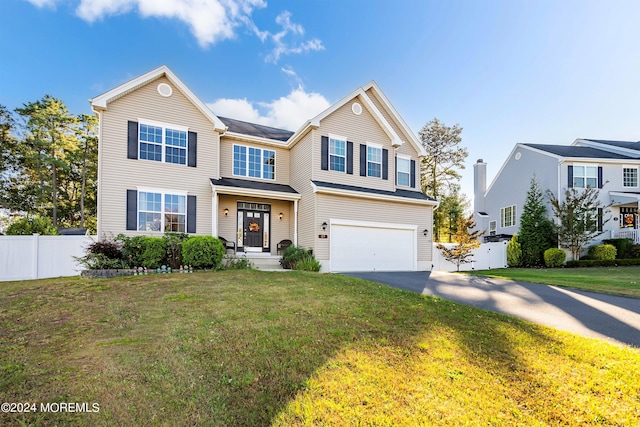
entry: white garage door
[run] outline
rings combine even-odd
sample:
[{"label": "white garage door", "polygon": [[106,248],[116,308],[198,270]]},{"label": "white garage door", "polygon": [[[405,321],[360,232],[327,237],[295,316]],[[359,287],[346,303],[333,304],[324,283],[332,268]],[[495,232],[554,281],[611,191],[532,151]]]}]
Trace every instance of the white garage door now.
[{"label": "white garage door", "polygon": [[391,224],[378,226],[345,224],[331,224],[330,231],[331,271],[337,272],[358,271],[412,271],[417,269],[416,242],[416,228],[397,228],[400,226]]}]

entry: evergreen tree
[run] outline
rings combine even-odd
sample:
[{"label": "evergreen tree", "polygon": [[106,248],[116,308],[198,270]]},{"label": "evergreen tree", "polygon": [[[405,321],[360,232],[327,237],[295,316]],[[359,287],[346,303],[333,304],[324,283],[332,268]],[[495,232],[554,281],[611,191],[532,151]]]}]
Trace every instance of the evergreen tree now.
[{"label": "evergreen tree", "polygon": [[460,192],[460,185],[457,183],[450,183],[448,186],[448,191],[442,196],[437,210],[439,210],[441,214],[442,222],[441,220],[440,238],[450,243],[454,242],[453,238],[457,231],[458,220],[464,215],[465,209],[469,207],[469,202],[466,198],[465,194]]},{"label": "evergreen tree", "polygon": [[552,247],[557,247],[557,241],[552,222],[546,215],[546,208],[544,195],[535,176],[531,180],[520,220],[519,240],[522,250],[522,264],[527,267],[544,266],[543,252]]}]

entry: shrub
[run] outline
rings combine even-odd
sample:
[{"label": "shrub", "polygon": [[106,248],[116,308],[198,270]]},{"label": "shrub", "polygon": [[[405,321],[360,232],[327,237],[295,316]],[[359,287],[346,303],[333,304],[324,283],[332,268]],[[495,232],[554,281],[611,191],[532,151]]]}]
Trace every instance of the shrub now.
[{"label": "shrub", "polygon": [[280,261],[280,263],[284,269],[291,269],[295,270],[297,263],[312,255],[312,250],[302,248],[302,247],[292,245],[284,250],[282,258]]},{"label": "shrub", "polygon": [[126,269],[127,267],[126,263],[121,259],[113,259],[102,253],[88,253],[83,257],[74,257],[77,261],[87,269],[91,270],[112,269]]},{"label": "shrub", "polygon": [[183,262],[195,268],[218,268],[221,264],[222,259],[226,251],[224,245],[221,240],[212,236],[193,236],[182,243],[182,254]]},{"label": "shrub", "polygon": [[316,272],[319,272],[321,268],[321,263],[312,256],[314,255],[309,255],[304,258],[296,264],[296,270]]},{"label": "shrub", "polygon": [[110,259],[117,260],[123,260],[123,255],[122,251],[118,242],[104,239],[90,244],[86,250],[87,254],[100,254],[105,256]]},{"label": "shrub", "polygon": [[521,245],[518,241],[518,235],[514,234],[507,246],[507,263],[509,267],[521,267],[523,259],[523,255]]},{"label": "shrub", "polygon": [[566,258],[566,253],[562,249],[556,248],[549,248],[544,253],[544,257],[545,265],[550,268],[560,267],[564,262]]},{"label": "shrub", "polygon": [[149,268],[158,268],[165,262],[167,253],[167,246],[165,240],[159,237],[139,236],[129,237],[121,234],[117,236],[116,241],[121,242],[122,251],[125,262],[129,267],[142,266]]},{"label": "shrub", "polygon": [[607,239],[603,240],[603,244],[609,244],[614,245],[617,251],[616,254],[616,258],[625,259],[633,258],[635,257],[633,253],[634,243],[633,239],[627,238],[617,238],[613,239]]},{"label": "shrub", "polygon": [[615,246],[610,244],[601,244],[599,245],[595,245],[590,247],[588,251],[589,258],[593,260],[615,260],[616,258],[617,251]]},{"label": "shrub", "polygon": [[6,232],[7,235],[31,235],[35,233],[42,235],[57,235],[57,229],[54,227],[50,218],[37,215],[35,216],[26,216],[15,220],[7,227]]},{"label": "shrub", "polygon": [[179,268],[182,263],[182,243],[188,239],[189,235],[185,233],[167,233],[162,237],[165,241],[166,249],[167,250],[166,259],[167,264],[174,269]]}]

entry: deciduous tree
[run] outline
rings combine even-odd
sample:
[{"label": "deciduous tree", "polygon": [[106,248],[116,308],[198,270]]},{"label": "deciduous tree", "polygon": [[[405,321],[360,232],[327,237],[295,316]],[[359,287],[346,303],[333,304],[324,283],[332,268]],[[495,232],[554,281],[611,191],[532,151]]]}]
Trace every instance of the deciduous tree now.
[{"label": "deciduous tree", "polygon": [[455,237],[456,245],[450,248],[440,243],[436,246],[447,260],[453,263],[457,266],[457,271],[460,271],[460,265],[464,263],[468,263],[472,262],[472,251],[480,247],[480,243],[479,238],[485,233],[478,230],[471,232],[469,230],[474,229],[476,225],[472,215],[467,217],[463,216],[459,218]]}]

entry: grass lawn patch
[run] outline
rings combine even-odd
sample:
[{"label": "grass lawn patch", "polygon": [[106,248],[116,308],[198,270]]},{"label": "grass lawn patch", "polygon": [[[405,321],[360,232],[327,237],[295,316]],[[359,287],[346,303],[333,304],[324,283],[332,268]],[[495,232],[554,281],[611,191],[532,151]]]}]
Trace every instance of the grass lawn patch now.
[{"label": "grass lawn patch", "polygon": [[479,276],[499,278],[566,287],[611,294],[640,298],[640,267],[634,266],[627,267],[600,267],[578,268],[562,268],[540,269],[516,268],[469,271],[463,273]]},{"label": "grass lawn patch", "polygon": [[346,276],[297,272],[228,271],[209,273],[134,276],[109,279],[66,278],[34,281],[0,283],[0,402],[83,402],[99,404],[99,413],[0,413],[0,425],[239,425],[243,426],[344,425],[507,425],[535,426],[636,425],[640,415],[640,350],[586,338],[436,298],[427,297]]}]

